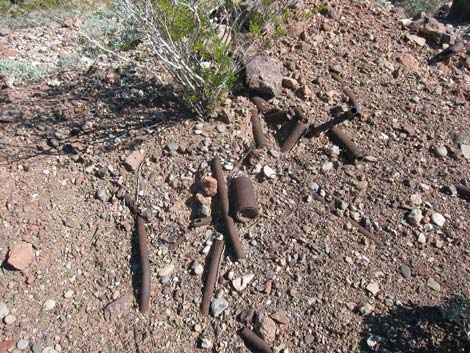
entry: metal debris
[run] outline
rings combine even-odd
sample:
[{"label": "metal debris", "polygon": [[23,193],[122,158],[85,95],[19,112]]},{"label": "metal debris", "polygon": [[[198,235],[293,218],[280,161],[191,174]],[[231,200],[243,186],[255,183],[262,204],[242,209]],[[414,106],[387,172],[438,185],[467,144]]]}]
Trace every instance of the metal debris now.
[{"label": "metal debris", "polygon": [[249,349],[253,352],[260,353],[273,353],[273,352],[270,346],[261,338],[248,328],[246,327],[241,330],[240,335]]},{"label": "metal debris", "polygon": [[250,220],[255,218],[258,214],[258,210],[256,197],[254,187],[251,181],[251,179],[246,176],[241,176],[231,180],[230,186],[231,196],[231,201],[232,213],[235,217],[237,221],[244,223]]},{"label": "metal debris", "polygon": [[218,239],[213,243],[210,261],[208,265],[205,283],[203,290],[203,295],[200,310],[201,315],[205,317],[209,316],[209,310],[211,301],[215,288],[220,263],[224,247],[224,241]]},{"label": "metal debris", "polygon": [[251,109],[251,119],[253,131],[254,141],[255,139],[256,148],[260,148],[265,147],[268,143],[268,142],[264,133],[262,129],[261,123],[259,115],[257,111],[253,109],[252,111]]},{"label": "metal debris", "polygon": [[356,145],[339,127],[335,126],[336,127],[331,128],[329,132],[333,140],[337,141],[337,142],[348,150],[354,159],[359,159],[363,157],[364,155],[363,153]]}]

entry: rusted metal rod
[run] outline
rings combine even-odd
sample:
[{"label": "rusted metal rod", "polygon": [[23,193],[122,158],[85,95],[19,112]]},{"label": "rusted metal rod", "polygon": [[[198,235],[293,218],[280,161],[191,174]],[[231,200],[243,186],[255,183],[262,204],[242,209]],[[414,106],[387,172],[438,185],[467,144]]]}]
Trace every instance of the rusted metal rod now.
[{"label": "rusted metal rod", "polygon": [[254,187],[251,181],[251,179],[246,176],[242,176],[232,179],[230,184],[232,213],[235,217],[237,221],[244,223],[250,220],[255,218],[258,214],[258,210],[256,197]]},{"label": "rusted metal rod", "polygon": [[211,251],[211,256],[210,260],[206,274],[206,278],[203,290],[202,303],[201,301],[200,312],[202,316],[207,317],[209,314],[210,303],[214,292],[217,279],[218,272],[224,247],[224,241],[217,239],[213,244]]},{"label": "rusted metal rod", "polygon": [[220,158],[216,156],[213,161],[214,177],[217,179],[218,185],[217,184],[218,196],[220,201],[226,227],[227,235],[230,241],[233,251],[234,255],[237,261],[238,260],[245,257],[244,252],[241,245],[234,222],[232,218],[229,214],[229,201],[226,182],[223,174],[221,165]]},{"label": "rusted metal rod", "polygon": [[288,111],[284,110],[280,111],[275,111],[269,112],[264,114],[264,120],[269,124],[281,124],[289,120],[289,116]]},{"label": "rusted metal rod", "polygon": [[255,142],[257,148],[261,148],[267,145],[268,143],[267,139],[262,129],[261,123],[259,115],[257,111],[253,109],[252,111],[251,109],[251,119],[253,131],[253,134]]},{"label": "rusted metal rod", "polygon": [[335,118],[316,127],[312,126],[307,134],[307,137],[312,137],[317,136],[321,133],[327,131],[333,127],[345,121],[350,119],[350,118],[349,114],[345,113]]},{"label": "rusted metal rod", "polygon": [[334,79],[342,85],[342,89],[344,94],[349,98],[350,103],[354,109],[354,110],[350,112],[355,114],[353,115],[360,115],[361,113],[361,107],[355,96],[351,90],[346,84],[342,78],[337,74],[333,72],[330,73],[333,79]]},{"label": "rusted metal rod", "polygon": [[354,159],[358,159],[362,158],[364,154],[363,153],[356,145],[339,127],[335,126],[330,131],[331,137],[348,150]]},{"label": "rusted metal rod", "polygon": [[263,114],[267,112],[269,109],[269,105],[267,101],[260,97],[256,96],[252,98],[252,101],[256,106],[259,112]]},{"label": "rusted metal rod", "polygon": [[139,250],[140,260],[142,269],[141,286],[140,300],[139,307],[142,314],[146,314],[148,312],[150,305],[151,279],[151,273],[150,269],[149,256],[147,236],[145,226],[145,221],[142,216],[137,216],[137,230]]},{"label": "rusted metal rod", "polygon": [[273,352],[270,346],[261,338],[248,328],[246,327],[241,330],[240,334],[241,338],[245,341],[245,343],[250,350],[255,353],[273,353]]},{"label": "rusted metal rod", "polygon": [[298,122],[287,138],[284,142],[281,148],[281,152],[285,153],[289,152],[300,139],[306,132],[309,128],[309,124],[308,123]]},{"label": "rusted metal rod", "polygon": [[457,54],[464,49],[465,45],[462,41],[458,41],[458,42],[444,50],[432,57],[429,61],[429,63],[434,64],[438,62],[443,61],[451,57],[452,56]]},{"label": "rusted metal rod", "polygon": [[189,227],[191,228],[195,228],[208,225],[212,223],[212,218],[211,216],[207,216],[207,217],[200,218],[196,218],[191,221]]}]

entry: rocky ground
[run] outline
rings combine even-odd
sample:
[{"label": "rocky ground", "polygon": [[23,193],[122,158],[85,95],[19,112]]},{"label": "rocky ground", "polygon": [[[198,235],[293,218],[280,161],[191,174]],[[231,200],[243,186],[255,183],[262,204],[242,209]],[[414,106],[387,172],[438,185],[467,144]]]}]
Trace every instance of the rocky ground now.
[{"label": "rocky ground", "polygon": [[[96,65],[82,59],[82,68],[59,70],[38,81],[23,84],[5,79],[0,95],[0,218],[0,258],[3,262],[0,279],[0,352],[16,351],[51,352],[249,352],[237,332],[247,324],[278,352],[469,352],[470,346],[453,315],[461,300],[470,297],[469,203],[455,191],[455,185],[470,185],[469,161],[470,157],[470,69],[468,46],[450,58],[433,64],[428,61],[451,42],[464,37],[469,27],[438,27],[432,34],[413,27],[399,10],[369,1],[328,1],[328,11],[315,13],[316,2],[306,2],[288,22],[288,32],[264,54],[279,63],[283,86],[269,103],[273,108],[301,107],[315,127],[331,120],[335,110],[349,108],[341,86],[329,73],[336,72],[349,86],[363,106],[362,115],[341,124],[344,131],[363,151],[364,157],[354,162],[343,147],[335,145],[327,134],[306,134],[288,154],[279,151],[290,125],[263,124],[270,146],[257,152],[247,163],[239,164],[252,144],[250,91],[227,100],[219,119],[202,122],[188,114],[161,77],[154,78],[151,71],[102,56]],[[243,172],[253,181],[260,213],[255,220],[237,226],[246,258],[236,262],[230,247],[225,248],[210,319],[199,314],[206,261],[211,245],[223,230],[217,197],[204,196],[198,183],[216,155],[221,157],[227,178]],[[2,30],[2,50],[13,50],[18,60],[31,58],[31,49],[53,64],[61,54],[76,51],[73,28],[52,23],[34,33],[25,29]],[[150,312],[145,315],[138,313],[139,264],[133,217],[118,196],[125,190],[131,193],[148,219],[152,284]],[[192,217],[213,214],[214,224],[196,229],[187,228]],[[358,221],[380,239],[380,245],[361,234],[349,219]],[[316,196],[335,204],[332,213]],[[46,47],[54,38],[64,44]]]}]

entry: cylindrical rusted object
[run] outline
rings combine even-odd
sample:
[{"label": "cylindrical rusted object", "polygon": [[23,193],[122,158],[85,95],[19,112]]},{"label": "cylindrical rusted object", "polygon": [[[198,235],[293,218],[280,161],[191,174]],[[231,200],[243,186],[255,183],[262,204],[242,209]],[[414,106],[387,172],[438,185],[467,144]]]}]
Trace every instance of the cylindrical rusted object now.
[{"label": "cylindrical rusted object", "polygon": [[288,111],[275,111],[267,113],[264,114],[264,118],[267,123],[270,124],[281,124],[285,122],[290,119],[289,118]]},{"label": "cylindrical rusted object", "polygon": [[355,159],[359,159],[363,157],[363,153],[356,145],[338,126],[331,128],[330,132],[333,138],[334,139],[348,150]]},{"label": "cylindrical rusted object", "polygon": [[125,204],[129,209],[133,215],[138,215],[139,213],[139,211],[137,207],[131,197],[129,193],[126,193],[124,196],[124,200]]},{"label": "cylindrical rusted object", "polygon": [[258,214],[258,210],[256,197],[254,187],[251,181],[251,179],[246,176],[241,176],[236,178],[232,179],[230,186],[231,196],[231,207],[232,213],[237,221],[244,223],[250,220],[255,218]]},{"label": "cylindrical rusted object", "polygon": [[245,343],[250,350],[255,353],[273,353],[272,349],[271,348],[268,344],[268,343],[258,336],[252,331],[246,327],[245,326],[240,333],[240,335],[245,342]]},{"label": "cylindrical rusted object", "polygon": [[212,218],[211,216],[207,216],[207,217],[193,219],[190,223],[190,228],[195,228],[208,225],[212,223]]},{"label": "cylindrical rusted object", "polygon": [[149,310],[150,304],[151,280],[151,276],[149,260],[149,254],[147,236],[145,226],[145,220],[141,216],[137,216],[137,227],[138,243],[140,259],[142,269],[141,286],[141,292],[140,301],[139,305],[141,313],[144,314]]},{"label": "cylindrical rusted object", "polygon": [[233,219],[229,215],[229,201],[226,182],[223,175],[221,163],[219,157],[215,157],[213,161],[214,175],[218,183],[217,187],[218,193],[219,198],[226,225],[227,234],[234,252],[235,257],[238,261],[238,259],[245,258]]},{"label": "cylindrical rusted object", "polygon": [[383,241],[371,232],[361,225],[356,221],[351,218],[350,221],[358,230],[358,231],[366,237],[371,240],[378,246],[383,246]]},{"label": "cylindrical rusted object", "polygon": [[341,77],[337,74],[333,72],[332,71],[331,75],[333,79],[334,79],[342,85],[342,89],[345,95],[349,98],[350,102],[354,109],[353,111],[350,111],[350,113],[354,113],[356,115],[360,115],[361,113],[361,107],[354,94],[353,93],[345,83]]},{"label": "cylindrical rusted object", "polygon": [[228,196],[227,187],[223,173],[220,159],[217,155],[213,161],[213,170],[214,176],[217,180],[217,190],[222,209],[224,215],[228,214],[229,210],[229,201]]},{"label": "cylindrical rusted object", "polygon": [[267,145],[268,142],[266,138],[262,129],[261,123],[259,115],[257,111],[253,109],[252,111],[251,109],[251,119],[253,131],[253,134],[255,142],[257,148],[261,148]]},{"label": "cylindrical rusted object", "polygon": [[260,97],[255,96],[255,97],[252,98],[252,101],[256,106],[259,112],[263,113],[263,114],[269,110],[269,105],[267,101]]},{"label": "cylindrical rusted object", "polygon": [[294,128],[290,134],[284,142],[281,148],[281,152],[286,153],[290,151],[298,141],[305,133],[308,129],[309,125],[301,122],[299,122]]},{"label": "cylindrical rusted object", "polygon": [[201,315],[207,317],[209,314],[210,303],[214,292],[217,280],[217,276],[221,258],[223,252],[224,246],[223,240],[217,240],[213,244],[211,252],[211,256],[210,261],[208,264],[208,269],[206,273],[206,277],[205,284],[203,290],[203,295],[200,310]]}]

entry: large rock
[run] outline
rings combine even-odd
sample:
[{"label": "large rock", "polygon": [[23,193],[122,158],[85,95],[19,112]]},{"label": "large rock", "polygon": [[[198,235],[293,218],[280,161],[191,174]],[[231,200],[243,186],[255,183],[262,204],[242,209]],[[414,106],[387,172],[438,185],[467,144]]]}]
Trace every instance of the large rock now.
[{"label": "large rock", "polygon": [[28,243],[20,243],[15,245],[13,249],[11,250],[8,258],[7,263],[14,268],[21,271],[26,269],[32,262],[34,257],[32,244]]},{"label": "large rock", "polygon": [[282,87],[282,82],[283,76],[280,71],[278,62],[272,59],[268,58],[257,57],[249,62],[246,67],[246,82],[249,87],[250,88],[260,94],[270,96],[275,96],[279,95]]}]

